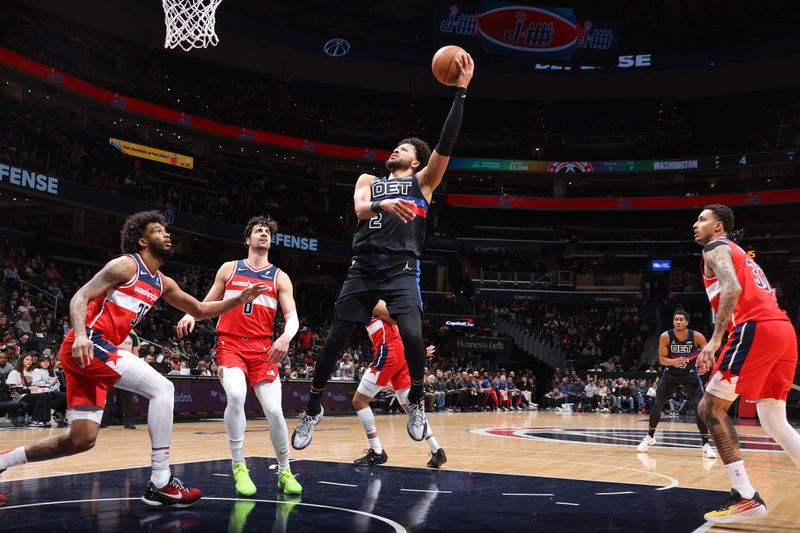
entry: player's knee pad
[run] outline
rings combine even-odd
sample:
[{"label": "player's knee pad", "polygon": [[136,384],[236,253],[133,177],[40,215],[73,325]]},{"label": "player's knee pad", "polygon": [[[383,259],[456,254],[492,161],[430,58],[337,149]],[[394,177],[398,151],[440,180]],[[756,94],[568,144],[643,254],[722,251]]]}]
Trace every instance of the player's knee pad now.
[{"label": "player's knee pad", "polygon": [[760,423],[769,434],[786,420],[785,402],[775,399],[769,398],[767,399],[758,400],[757,405],[757,411]]},{"label": "player's knee pad", "polygon": [[158,395],[164,395],[174,400],[175,388],[173,382],[165,378],[159,385]]},{"label": "player's knee pad", "polygon": [[267,406],[262,406],[266,417],[269,421],[271,425],[276,421],[283,420],[283,413],[281,405],[269,405]]},{"label": "player's knee pad", "polygon": [[227,404],[234,408],[238,408],[243,407],[246,399],[246,390],[230,389],[226,391]]}]

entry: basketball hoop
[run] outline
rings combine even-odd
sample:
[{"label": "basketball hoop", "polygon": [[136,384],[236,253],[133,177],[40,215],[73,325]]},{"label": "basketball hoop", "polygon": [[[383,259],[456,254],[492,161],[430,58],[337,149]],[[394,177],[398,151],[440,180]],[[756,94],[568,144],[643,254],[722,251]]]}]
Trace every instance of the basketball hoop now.
[{"label": "basketball hoop", "polygon": [[179,47],[187,52],[195,48],[204,48],[217,45],[219,40],[215,32],[215,12],[222,0],[162,0],[165,16],[166,33],[165,48],[173,49]]}]

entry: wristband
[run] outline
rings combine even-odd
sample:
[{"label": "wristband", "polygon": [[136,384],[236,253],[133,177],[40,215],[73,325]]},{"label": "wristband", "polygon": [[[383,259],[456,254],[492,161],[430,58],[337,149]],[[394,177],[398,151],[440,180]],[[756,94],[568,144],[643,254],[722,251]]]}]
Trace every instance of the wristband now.
[{"label": "wristband", "polygon": [[383,210],[379,203],[382,202],[378,200],[371,202],[371,210],[376,213],[380,213],[384,211]]}]

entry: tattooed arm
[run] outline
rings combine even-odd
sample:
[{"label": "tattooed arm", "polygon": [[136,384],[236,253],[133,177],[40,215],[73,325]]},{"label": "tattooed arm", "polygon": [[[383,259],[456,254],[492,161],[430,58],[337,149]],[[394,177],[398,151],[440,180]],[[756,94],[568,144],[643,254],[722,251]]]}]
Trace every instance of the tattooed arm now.
[{"label": "tattooed arm", "polygon": [[93,357],[93,343],[87,338],[85,323],[88,302],[104,294],[113,287],[129,280],[135,275],[137,267],[135,262],[130,256],[121,256],[109,262],[88,282],[79,289],[70,301],[70,320],[74,330],[75,339],[72,348],[72,356],[82,368],[88,365]]},{"label": "tattooed arm", "polygon": [[729,246],[717,246],[711,250],[702,252],[705,264],[705,268],[710,270],[717,279],[720,285],[720,296],[714,331],[711,338],[703,348],[698,357],[697,363],[702,373],[713,367],[715,355],[721,344],[722,338],[740,297],[742,290],[733,263]]}]

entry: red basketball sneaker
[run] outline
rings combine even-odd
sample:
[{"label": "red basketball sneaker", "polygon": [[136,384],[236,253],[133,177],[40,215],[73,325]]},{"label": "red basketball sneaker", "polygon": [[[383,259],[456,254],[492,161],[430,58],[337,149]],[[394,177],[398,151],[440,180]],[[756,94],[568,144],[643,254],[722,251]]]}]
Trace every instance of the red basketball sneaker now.
[{"label": "red basketball sneaker", "polygon": [[199,489],[189,488],[184,485],[179,479],[172,477],[169,483],[160,489],[156,488],[152,482],[149,482],[142,500],[145,503],[152,506],[170,506],[178,508],[189,507],[201,499],[202,493]]}]

